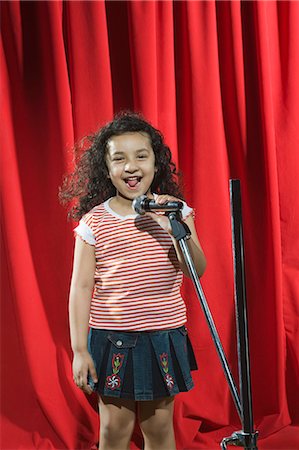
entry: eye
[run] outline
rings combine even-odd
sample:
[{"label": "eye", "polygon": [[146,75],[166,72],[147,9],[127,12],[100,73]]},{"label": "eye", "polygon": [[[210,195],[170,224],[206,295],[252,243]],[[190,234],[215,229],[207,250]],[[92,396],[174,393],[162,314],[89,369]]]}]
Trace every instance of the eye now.
[{"label": "eye", "polygon": [[140,154],[139,156],[138,154],[138,159],[146,159],[147,157],[147,155],[145,154]]},{"label": "eye", "polygon": [[118,156],[120,157],[115,157],[111,160],[114,161],[121,161],[125,158]]}]

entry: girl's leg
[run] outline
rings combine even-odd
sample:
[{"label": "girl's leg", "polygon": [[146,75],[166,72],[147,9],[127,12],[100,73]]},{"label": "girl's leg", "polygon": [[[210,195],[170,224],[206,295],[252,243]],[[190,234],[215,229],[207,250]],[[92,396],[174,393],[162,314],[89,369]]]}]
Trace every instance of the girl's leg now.
[{"label": "girl's leg", "polygon": [[166,398],[150,401],[143,401],[139,402],[139,423],[144,439],[145,445],[144,450],[155,450],[159,449],[168,450],[174,450],[176,449],[173,425],[173,419],[174,397],[170,397]]},{"label": "girl's leg", "polygon": [[100,397],[99,407],[100,415],[100,443],[99,450],[129,450],[130,439],[135,425],[135,409],[136,405],[134,400],[130,400],[103,396],[104,397]]}]

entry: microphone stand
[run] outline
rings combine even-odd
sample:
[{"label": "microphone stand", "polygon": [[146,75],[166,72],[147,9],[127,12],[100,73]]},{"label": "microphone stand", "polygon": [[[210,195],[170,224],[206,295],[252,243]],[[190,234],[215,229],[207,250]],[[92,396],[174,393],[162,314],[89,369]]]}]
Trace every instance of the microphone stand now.
[{"label": "microphone stand", "polygon": [[[230,186],[233,226],[233,233],[234,273],[236,294],[235,294],[237,317],[238,361],[239,368],[241,400],[232,375],[212,316],[194,265],[187,242],[191,235],[190,229],[182,220],[182,216],[181,211],[172,211],[167,213],[174,237],[178,242],[181,249],[192,281],[199,300],[216,348],[236,408],[243,427],[243,429],[232,434],[232,436],[223,439],[221,443],[221,449],[226,450],[228,445],[240,446],[247,450],[257,450],[257,438],[258,432],[253,430],[249,360],[248,340],[247,331],[247,320],[245,294],[245,284],[242,229],[240,195],[240,184],[239,180],[230,180]],[[234,248],[236,244],[239,248]]]}]

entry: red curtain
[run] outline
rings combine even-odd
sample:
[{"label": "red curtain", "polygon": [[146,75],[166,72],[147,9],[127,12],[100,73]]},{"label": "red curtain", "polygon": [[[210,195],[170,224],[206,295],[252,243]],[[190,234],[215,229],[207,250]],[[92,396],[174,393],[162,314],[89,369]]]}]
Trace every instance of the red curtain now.
[{"label": "red curtain", "polygon": [[[162,131],[184,176],[186,199],[195,209],[198,232],[208,260],[208,266],[202,284],[233,373],[237,380],[236,340],[234,312],[232,256],[228,180],[235,177],[241,180],[242,194],[252,383],[255,426],[260,432],[259,448],[298,449],[299,393],[298,347],[299,271],[299,201],[298,190],[299,168],[299,6],[297,2],[261,1],[257,2],[141,1],[3,2],[1,8],[2,179],[2,268],[3,272],[2,333],[2,449],[91,449],[97,441],[98,421],[95,397],[87,398],[72,383],[67,306],[73,247],[72,224],[66,222],[66,213],[58,203],[57,194],[64,173],[72,166],[72,143],[112,118],[113,113],[124,108],[140,111]],[[191,283],[187,280],[183,290],[189,310],[188,326],[200,369],[194,376],[196,388],[191,392],[176,398],[175,422],[178,449],[215,449],[222,438],[241,428],[210,334]],[[140,437],[136,428],[133,447],[140,448]]]}]

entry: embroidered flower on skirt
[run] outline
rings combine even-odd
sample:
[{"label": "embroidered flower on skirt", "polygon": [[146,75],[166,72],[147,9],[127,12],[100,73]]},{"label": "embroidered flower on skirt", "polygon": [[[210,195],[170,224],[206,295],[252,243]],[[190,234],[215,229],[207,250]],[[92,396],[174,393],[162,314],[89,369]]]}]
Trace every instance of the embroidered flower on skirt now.
[{"label": "embroidered flower on skirt", "polygon": [[166,353],[164,353],[159,355],[161,364],[162,365],[162,369],[165,374],[164,379],[166,383],[166,385],[169,390],[173,389],[175,383],[173,377],[168,373],[169,371],[168,354]]},{"label": "embroidered flower on skirt", "polygon": [[171,390],[174,386],[174,381],[171,375],[170,374],[166,374],[164,378],[168,389]]},{"label": "embroidered flower on skirt", "polygon": [[112,361],[112,368],[113,374],[109,376],[107,376],[106,381],[106,387],[109,389],[113,390],[120,387],[121,385],[121,378],[117,375],[119,372],[123,364],[124,358],[124,354],[123,354],[117,353],[119,354],[113,354]]},{"label": "embroidered flower on skirt", "polygon": [[106,378],[106,387],[112,390],[113,390],[120,387],[121,385],[121,380],[119,376],[117,375],[111,375]]}]

